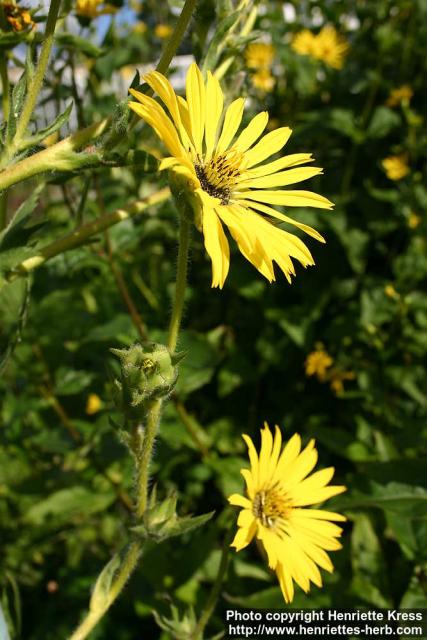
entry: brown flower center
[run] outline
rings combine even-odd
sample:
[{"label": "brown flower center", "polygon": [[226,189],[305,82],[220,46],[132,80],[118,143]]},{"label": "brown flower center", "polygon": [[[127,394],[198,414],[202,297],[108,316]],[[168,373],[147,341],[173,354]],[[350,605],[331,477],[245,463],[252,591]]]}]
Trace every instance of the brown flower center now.
[{"label": "brown flower center", "polygon": [[232,190],[242,172],[241,167],[243,158],[243,154],[233,149],[228,150],[228,151],[215,155],[206,163],[200,160],[195,166],[195,171],[201,185],[202,189],[212,196],[220,199],[221,204],[228,204]]},{"label": "brown flower center", "polygon": [[260,520],[263,525],[269,528],[274,528],[279,525],[281,521],[288,519],[292,508],[292,504],[286,493],[283,489],[275,487],[267,489],[256,494],[253,503],[253,512],[256,518]]}]

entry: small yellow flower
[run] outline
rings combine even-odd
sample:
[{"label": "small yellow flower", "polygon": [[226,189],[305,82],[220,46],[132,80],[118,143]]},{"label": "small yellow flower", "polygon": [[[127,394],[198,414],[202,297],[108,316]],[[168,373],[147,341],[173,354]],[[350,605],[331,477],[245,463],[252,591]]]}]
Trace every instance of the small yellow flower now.
[{"label": "small yellow flower", "polygon": [[410,229],[416,229],[420,224],[422,220],[420,216],[413,212],[410,212],[408,220],[408,225]]},{"label": "small yellow flower", "polygon": [[291,43],[292,49],[301,55],[305,55],[314,56],[315,44],[315,36],[312,32],[307,29],[305,29],[295,34]]},{"label": "small yellow flower", "polygon": [[329,485],[334,473],[334,467],[325,468],[310,475],[317,462],[318,456],[314,440],[310,440],[305,449],[301,451],[301,437],[296,433],[282,450],[282,437],[280,429],[276,426],[274,438],[266,423],[261,431],[261,449],[258,455],[250,436],[242,435],[248,448],[251,469],[240,470],[246,482],[246,497],[235,493],[227,499],[231,504],[242,508],[237,521],[238,530],[231,545],[238,551],[246,547],[255,536],[261,543],[267,555],[269,567],[275,571],[286,603],[293,602],[295,581],[306,594],[310,590],[310,582],[321,588],[323,581],[318,567],[332,573],[333,566],[326,551],[334,551],[343,547],[337,540],[342,534],[342,528],[333,523],[346,521],[345,517],[336,513],[307,507],[324,501],[345,491],[346,487]]},{"label": "small yellow flower", "polygon": [[333,362],[332,358],[325,350],[321,349],[317,349],[309,354],[306,359],[305,364],[305,371],[307,376],[311,376],[316,375],[319,380],[324,380],[326,373],[327,369],[332,366]]},{"label": "small yellow flower", "polygon": [[275,78],[273,77],[268,69],[262,69],[251,75],[251,81],[253,86],[260,91],[264,93],[269,93],[274,89],[275,83]]},{"label": "small yellow flower", "polygon": [[76,0],[76,14],[79,16],[92,19],[105,14],[114,14],[117,12],[118,8],[108,4],[104,5],[103,0]]},{"label": "small yellow flower", "polygon": [[329,66],[335,69],[341,69],[344,63],[345,57],[348,51],[349,46],[345,39],[339,34],[333,26],[327,25],[322,28],[315,40],[314,57],[322,61]]},{"label": "small yellow flower", "polygon": [[245,51],[245,58],[247,67],[251,69],[265,70],[270,68],[273,62],[275,54],[275,49],[271,44],[263,43],[250,43]]},{"label": "small yellow flower", "polygon": [[86,407],[85,411],[87,415],[93,415],[97,413],[101,410],[102,406],[102,402],[98,395],[94,393],[90,393],[88,397],[87,398]]},{"label": "small yellow flower", "polygon": [[35,25],[27,8],[18,6],[11,2],[1,2],[0,7],[3,9],[6,20],[14,32],[20,32],[33,29]]},{"label": "small yellow flower", "polygon": [[353,371],[343,371],[337,368],[333,368],[330,373],[330,388],[338,395],[342,394],[344,390],[344,381],[349,380],[354,380],[356,376]]},{"label": "small yellow flower", "polygon": [[409,103],[413,95],[413,89],[408,85],[406,84],[392,90],[391,90],[388,98],[385,105],[392,108],[398,106],[403,103]]},{"label": "small yellow flower", "polygon": [[395,181],[399,180],[406,176],[410,171],[408,164],[408,158],[406,154],[396,155],[387,157],[382,160],[382,165],[388,178]]},{"label": "small yellow flower", "polygon": [[290,46],[298,53],[302,55],[307,55],[323,62],[332,68],[339,69],[343,68],[344,60],[349,48],[347,41],[339,34],[333,26],[327,25],[322,28],[318,35],[314,35],[311,31],[305,29],[295,35]]},{"label": "small yellow flower", "polygon": [[173,31],[173,29],[170,25],[164,24],[157,24],[155,27],[154,32],[156,36],[160,39],[166,39],[170,37]]},{"label": "small yellow flower", "polygon": [[133,32],[141,35],[145,33],[147,33],[146,32],[148,28],[146,23],[142,21],[139,21],[133,25],[132,30]]},{"label": "small yellow flower", "polygon": [[384,292],[386,296],[392,299],[397,299],[399,298],[399,294],[398,293],[392,284],[389,284],[384,287]]},{"label": "small yellow flower", "polygon": [[228,273],[230,260],[229,244],[222,225],[226,225],[244,257],[250,261],[263,276],[271,282],[275,280],[273,261],[277,263],[289,281],[295,273],[292,258],[296,259],[305,267],[314,263],[307,246],[296,236],[272,224],[271,218],[293,225],[320,241],[325,241],[316,230],[285,215],[269,205],[296,207],[311,206],[330,210],[333,204],[324,197],[310,191],[282,189],[282,187],[303,181],[323,172],[319,167],[299,167],[313,160],[311,154],[301,153],[284,156],[266,164],[263,162],[281,150],[291,135],[289,127],[282,127],[262,136],[268,122],[268,112],[260,112],[238,136],[243,115],[245,100],[237,97],[224,111],[224,97],[218,81],[212,73],[208,72],[206,82],[196,64],[192,64],[187,74],[186,87],[186,100],[176,94],[166,77],[156,71],[148,74],[143,78],[168,108],[171,118],[154,99],[133,89],[129,91],[139,102],[129,102],[130,107],[151,126],[171,154],[162,161],[160,169],[170,169],[185,183],[195,211],[197,225],[203,233],[206,250],[212,261],[212,286],[222,288]]}]

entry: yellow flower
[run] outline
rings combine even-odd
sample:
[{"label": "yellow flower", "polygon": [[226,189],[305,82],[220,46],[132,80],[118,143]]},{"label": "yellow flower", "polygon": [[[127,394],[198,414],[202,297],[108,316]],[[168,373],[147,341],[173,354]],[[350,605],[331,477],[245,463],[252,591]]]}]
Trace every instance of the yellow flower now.
[{"label": "yellow flower", "polygon": [[237,521],[238,531],[231,545],[238,551],[244,548],[256,537],[261,543],[267,555],[269,567],[275,571],[285,600],[288,604],[294,599],[294,581],[307,593],[312,582],[321,588],[322,580],[318,566],[332,573],[333,566],[326,551],[339,550],[342,546],[337,540],[343,529],[332,522],[347,520],[342,515],[318,509],[304,508],[324,501],[345,491],[346,487],[328,485],[334,474],[334,467],[326,468],[309,475],[315,466],[318,456],[313,439],[301,452],[301,437],[296,433],[282,450],[282,437],[280,429],[276,426],[274,439],[267,423],[261,433],[261,449],[258,455],[250,436],[242,435],[248,447],[251,468],[241,470],[246,483],[246,497],[235,493],[228,498],[231,504],[242,508]]},{"label": "yellow flower", "polygon": [[406,176],[409,173],[410,169],[407,163],[408,159],[406,154],[399,154],[401,155],[389,156],[382,160],[382,165],[388,178],[395,181],[399,180]]},{"label": "yellow flower", "polygon": [[343,371],[337,368],[331,369],[330,378],[330,388],[338,395],[342,394],[344,390],[344,381],[349,380],[354,380],[355,376],[354,372],[350,371]]},{"label": "yellow flower", "polygon": [[321,380],[325,379],[326,370],[333,365],[333,360],[329,354],[325,350],[321,349],[317,349],[309,354],[306,359],[305,364],[305,370],[307,376],[311,376],[315,375]]},{"label": "yellow flower", "polygon": [[397,299],[399,298],[399,294],[398,293],[392,284],[389,284],[384,287],[384,292],[386,296],[392,299]]},{"label": "yellow flower", "polygon": [[87,398],[86,407],[85,411],[87,415],[93,415],[100,411],[102,407],[102,402],[98,395],[94,393],[90,393],[88,397]]},{"label": "yellow flower", "polygon": [[251,81],[254,87],[260,91],[266,93],[271,92],[275,85],[275,80],[268,69],[262,69],[254,73],[251,77]]},{"label": "yellow flower", "polygon": [[415,213],[414,212],[410,212],[408,220],[408,225],[411,229],[415,229],[420,225],[421,221],[421,217]]},{"label": "yellow flower", "polygon": [[102,0],[76,0],[76,12],[78,16],[89,18],[95,18],[101,15],[108,14],[113,14],[117,12],[118,8],[107,4],[104,7],[100,6],[104,4]]},{"label": "yellow flower", "polygon": [[143,35],[147,30],[147,28],[148,28],[146,23],[142,21],[139,21],[133,25],[132,30],[135,33]]},{"label": "yellow flower", "polygon": [[320,60],[331,67],[337,69],[341,69],[343,66],[345,57],[348,51],[349,47],[348,43],[337,32],[333,26],[329,25],[323,27],[315,39],[314,53],[313,54],[315,58]]},{"label": "yellow flower", "polygon": [[323,172],[320,168],[298,166],[312,161],[311,153],[292,154],[264,164],[265,160],[282,149],[291,135],[289,127],[281,127],[260,138],[268,122],[268,112],[263,112],[254,117],[245,129],[237,136],[243,114],[245,100],[241,98],[234,100],[223,113],[224,98],[218,81],[209,71],[206,83],[196,64],[192,64],[187,74],[186,89],[186,100],[176,95],[168,80],[159,72],[151,72],[143,78],[168,108],[171,118],[154,99],[135,90],[129,90],[140,104],[131,102],[129,106],[152,127],[171,154],[161,162],[160,169],[170,169],[186,183],[195,210],[197,223],[204,236],[206,250],[212,261],[212,286],[222,288],[228,273],[230,256],[228,241],[222,225],[227,226],[240,251],[270,282],[275,280],[273,261],[277,263],[289,281],[295,273],[291,258],[297,259],[305,267],[313,264],[313,258],[304,243],[297,237],[275,226],[266,216],[296,226],[323,243],[323,237],[309,226],[295,221],[268,205],[309,206],[330,209],[333,205],[328,199],[310,191],[274,189],[302,181]]},{"label": "yellow flower", "polygon": [[155,27],[154,32],[157,37],[161,39],[166,39],[170,37],[173,31],[173,29],[170,25],[164,24],[157,24]]},{"label": "yellow flower", "polygon": [[343,65],[345,56],[349,48],[348,44],[342,36],[340,36],[333,26],[327,25],[321,29],[318,35],[315,35],[306,28],[294,36],[291,46],[296,52],[302,55],[308,55],[325,63],[335,69],[341,69]]},{"label": "yellow flower", "polygon": [[27,8],[18,6],[11,2],[0,2],[0,10],[3,9],[6,20],[14,32],[19,32],[27,30],[31,30],[36,26]]},{"label": "yellow flower", "polygon": [[312,32],[307,29],[305,29],[297,33],[296,33],[291,43],[292,49],[301,55],[306,55],[313,56],[314,54],[316,36]]},{"label": "yellow flower", "polygon": [[274,47],[270,44],[262,43],[250,43],[245,51],[245,58],[247,67],[251,69],[261,69],[265,70],[270,68],[274,59],[275,51]]},{"label": "yellow flower", "polygon": [[394,107],[398,106],[403,103],[409,103],[413,95],[413,89],[408,85],[403,85],[399,87],[391,90],[388,98],[385,104],[390,107]]}]

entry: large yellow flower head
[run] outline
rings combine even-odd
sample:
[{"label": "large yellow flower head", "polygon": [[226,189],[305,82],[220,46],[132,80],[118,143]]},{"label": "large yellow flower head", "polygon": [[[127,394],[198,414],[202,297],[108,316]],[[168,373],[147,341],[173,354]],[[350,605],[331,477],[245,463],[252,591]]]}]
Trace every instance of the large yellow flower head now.
[{"label": "large yellow flower head", "polygon": [[274,437],[266,423],[261,433],[261,449],[258,455],[250,436],[242,435],[248,447],[251,468],[240,471],[245,479],[247,497],[235,493],[228,499],[231,504],[242,508],[238,518],[238,530],[232,545],[239,551],[244,548],[256,537],[262,544],[268,558],[269,567],[276,572],[285,601],[289,604],[294,598],[294,581],[307,593],[311,582],[320,587],[323,583],[318,566],[332,573],[333,566],[326,551],[339,550],[342,545],[337,541],[343,530],[332,521],[345,521],[345,517],[339,514],[305,507],[319,503],[346,490],[344,486],[328,485],[335,471],[331,466],[309,475],[315,466],[318,458],[313,439],[301,452],[301,437],[296,433],[282,450],[282,435],[277,425]]},{"label": "large yellow flower head", "polygon": [[259,113],[238,136],[246,100],[237,98],[224,111],[224,97],[218,81],[209,71],[206,83],[196,64],[191,64],[186,81],[186,99],[176,95],[168,80],[159,72],[151,72],[143,78],[166,105],[170,115],[152,98],[132,89],[130,93],[140,102],[128,105],[152,127],[171,155],[162,161],[160,169],[170,168],[184,180],[191,196],[198,224],[204,235],[205,247],[212,261],[212,286],[222,287],[228,274],[230,257],[228,241],[222,225],[227,226],[240,251],[270,282],[275,280],[273,262],[277,263],[289,281],[295,272],[291,258],[297,259],[304,267],[313,264],[313,259],[307,247],[298,237],[275,226],[267,216],[296,226],[323,243],[323,237],[312,228],[296,221],[273,208],[269,205],[310,206],[329,209],[333,206],[329,200],[311,191],[274,189],[296,183],[322,173],[320,167],[299,167],[313,160],[311,154],[305,153],[292,154],[264,164],[265,160],[282,149],[291,135],[289,127],[282,127],[262,136],[268,121],[268,112]]}]

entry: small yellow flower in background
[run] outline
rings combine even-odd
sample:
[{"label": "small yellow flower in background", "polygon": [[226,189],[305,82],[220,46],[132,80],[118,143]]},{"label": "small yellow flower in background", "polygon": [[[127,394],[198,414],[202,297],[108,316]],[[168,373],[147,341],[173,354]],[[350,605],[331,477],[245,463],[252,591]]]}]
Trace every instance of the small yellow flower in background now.
[{"label": "small yellow flower in background", "polygon": [[333,368],[330,373],[329,379],[330,387],[337,395],[341,395],[344,391],[344,382],[350,380],[354,380],[356,376],[354,372],[350,371],[343,371],[338,368]]},{"label": "small yellow flower in background", "polygon": [[267,93],[271,92],[274,88],[275,84],[275,78],[273,77],[268,69],[262,69],[251,75],[251,81],[253,86],[257,89],[262,92]]},{"label": "small yellow flower in background", "polygon": [[97,413],[101,410],[102,406],[102,402],[98,395],[94,393],[90,393],[87,398],[86,407],[85,411],[87,415],[93,415]]},{"label": "small yellow flower in background", "polygon": [[13,3],[5,2],[1,2],[0,5],[4,12],[6,20],[14,32],[21,32],[27,30],[32,30],[35,26],[28,9],[24,7],[20,7]]},{"label": "small yellow flower in background", "polygon": [[173,29],[170,25],[164,24],[157,24],[155,27],[154,32],[156,36],[160,39],[166,39],[170,37],[173,31]]},{"label": "small yellow flower in background", "polygon": [[408,226],[412,229],[416,229],[420,224],[422,220],[420,216],[413,212],[410,212],[408,220]]},{"label": "small yellow flower in background", "polygon": [[306,594],[310,590],[310,582],[321,588],[323,582],[318,566],[332,573],[333,566],[327,552],[343,548],[337,539],[342,535],[342,529],[334,521],[342,522],[347,519],[340,514],[306,507],[322,502],[345,491],[346,487],[329,485],[334,473],[334,467],[325,468],[310,475],[317,462],[318,456],[313,439],[301,452],[301,437],[295,433],[282,450],[282,437],[280,429],[276,426],[274,438],[266,423],[261,431],[261,449],[258,455],[250,436],[242,435],[248,448],[251,469],[240,470],[246,482],[246,496],[234,494],[227,499],[231,504],[242,508],[237,521],[238,531],[231,545],[238,551],[246,547],[255,536],[261,543],[267,555],[269,567],[276,572],[284,599],[288,603],[293,602],[295,581]]},{"label": "small yellow flower in background", "polygon": [[271,218],[293,225],[320,241],[325,241],[316,230],[285,215],[268,205],[332,208],[333,204],[324,197],[310,191],[275,189],[297,183],[322,173],[319,167],[299,167],[312,161],[312,155],[307,153],[292,154],[264,164],[265,160],[281,150],[291,136],[291,128],[282,127],[262,136],[268,122],[268,112],[261,112],[237,135],[242,120],[245,101],[242,97],[235,100],[224,110],[224,97],[218,81],[209,71],[206,83],[196,64],[192,64],[187,74],[185,99],[177,95],[165,76],[157,72],[148,73],[143,78],[167,107],[171,118],[154,99],[133,89],[129,91],[140,103],[130,102],[129,106],[152,127],[171,154],[160,165],[160,169],[170,169],[185,182],[191,196],[198,227],[203,233],[206,250],[212,261],[212,286],[222,288],[228,274],[230,258],[229,243],[222,226],[226,225],[244,257],[270,282],[275,280],[273,261],[277,263],[289,282],[295,273],[292,258],[298,260],[304,267],[314,264],[311,254],[303,242],[296,236],[272,224]]},{"label": "small yellow flower in background", "polygon": [[344,60],[349,48],[347,41],[339,34],[334,27],[326,24],[316,36],[310,31],[305,29],[295,35],[290,46],[301,55],[307,55],[323,62],[332,68],[339,69],[343,68]]},{"label": "small yellow flower in background", "polygon": [[141,34],[145,34],[148,28],[146,23],[142,21],[139,21],[132,26],[132,30],[134,33]]},{"label": "small yellow flower in background", "polygon": [[319,348],[308,355],[305,362],[305,371],[307,376],[311,376],[316,375],[320,379],[324,379],[327,369],[332,366],[333,360],[331,356],[324,350]]},{"label": "small yellow flower in background", "polygon": [[95,18],[101,15],[110,14],[114,14],[118,11],[117,7],[107,4],[103,7],[104,4],[102,0],[76,0],[76,11],[77,15],[82,17],[89,18]]},{"label": "small yellow flower in background", "polygon": [[405,154],[401,154],[399,155],[389,156],[383,159],[381,163],[385,171],[387,178],[396,181],[401,179],[407,175],[410,171],[408,164],[408,156]]},{"label": "small yellow flower in background", "polygon": [[315,44],[316,36],[312,32],[307,29],[305,29],[295,34],[291,43],[292,49],[301,55],[305,55],[314,56]]},{"label": "small yellow flower in background", "polygon": [[335,69],[341,69],[343,66],[345,58],[349,48],[347,41],[339,34],[333,26],[329,25],[323,27],[317,36],[315,42],[314,57],[322,61],[329,66]]},{"label": "small yellow flower in background", "polygon": [[392,284],[389,284],[384,287],[384,292],[386,296],[392,299],[397,299],[400,297],[398,293]]},{"label": "small yellow flower in background", "polygon": [[413,95],[413,91],[411,87],[406,84],[392,90],[391,90],[388,98],[385,104],[392,108],[398,106],[403,103],[409,103]]},{"label": "small yellow flower in background", "polygon": [[275,49],[271,44],[263,43],[250,43],[245,51],[245,59],[247,67],[251,69],[269,69],[272,65],[275,54]]}]

